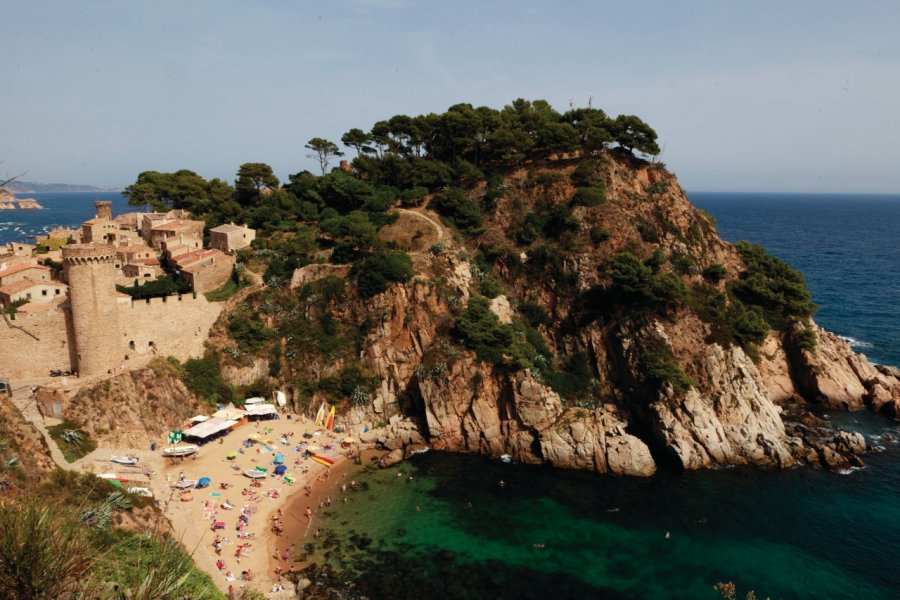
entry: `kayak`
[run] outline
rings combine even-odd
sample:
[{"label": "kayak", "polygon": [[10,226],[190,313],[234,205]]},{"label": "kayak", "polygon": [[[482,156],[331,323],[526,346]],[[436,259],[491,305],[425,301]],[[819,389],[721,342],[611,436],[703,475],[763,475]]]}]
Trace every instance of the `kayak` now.
[{"label": "kayak", "polygon": [[315,461],[328,467],[332,466],[334,464],[334,460],[325,457],[314,455],[310,458]]},{"label": "kayak", "polygon": [[111,455],[108,461],[115,463],[125,465],[136,465],[138,461],[137,457],[127,456],[123,456]]}]

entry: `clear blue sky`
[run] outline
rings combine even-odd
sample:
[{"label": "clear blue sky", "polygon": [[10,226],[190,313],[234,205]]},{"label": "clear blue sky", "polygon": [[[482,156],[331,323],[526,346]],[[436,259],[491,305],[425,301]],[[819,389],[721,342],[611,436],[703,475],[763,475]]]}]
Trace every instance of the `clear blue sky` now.
[{"label": "clear blue sky", "polygon": [[589,99],[611,114],[636,113],[656,128],[664,150],[662,158],[689,190],[900,192],[900,3],[891,1],[613,2],[364,0],[274,1],[86,1],[0,0],[4,30],[0,41],[0,174],[28,171],[27,180],[126,186],[143,170],[192,169],[205,176],[231,179],[242,162],[268,162],[280,177],[314,166],[302,146],[314,135],[338,140],[343,132],[393,115],[441,111],[460,101],[500,107],[517,97],[545,98],[560,110]]}]

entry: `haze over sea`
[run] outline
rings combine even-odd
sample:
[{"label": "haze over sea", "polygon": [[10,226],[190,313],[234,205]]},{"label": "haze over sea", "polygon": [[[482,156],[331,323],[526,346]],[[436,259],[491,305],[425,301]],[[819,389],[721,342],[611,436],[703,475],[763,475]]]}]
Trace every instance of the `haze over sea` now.
[{"label": "haze over sea", "polygon": [[[316,549],[315,559],[345,566],[382,585],[386,594],[404,597],[539,598],[554,597],[717,598],[711,586],[718,581],[734,581],[742,594],[752,588],[759,598],[900,598],[900,577],[893,557],[900,543],[900,446],[875,438],[885,432],[900,435],[899,423],[865,412],[829,417],[849,429],[858,429],[887,450],[866,457],[867,468],[842,475],[813,468],[774,472],[735,469],[688,473],[663,473],[645,481],[497,463],[472,456],[427,453],[400,467],[405,476],[396,479],[394,469],[358,476],[365,490],[353,493],[349,504],[336,503],[322,523],[336,546]],[[692,193],[691,200],[717,217],[719,235],[728,240],[750,239],[802,271],[820,308],[815,320],[827,329],[852,339],[855,348],[877,362],[900,366],[900,270],[895,253],[900,244],[900,196]],[[70,193],[64,194],[30,194],[49,209],[44,211],[0,211],[0,243],[21,239],[53,225],[75,226],[93,216],[93,199],[113,199],[115,214],[129,209],[120,194]],[[358,543],[363,535],[374,542],[363,550],[352,550]]]}]

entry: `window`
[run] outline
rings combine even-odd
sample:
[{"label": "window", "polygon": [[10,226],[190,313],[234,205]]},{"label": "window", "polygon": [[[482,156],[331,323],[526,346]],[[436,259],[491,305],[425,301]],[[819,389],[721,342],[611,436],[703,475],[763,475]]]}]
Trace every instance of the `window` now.
[{"label": "window", "polygon": [[42,296],[46,296],[48,295],[48,291],[45,289],[43,290],[42,291]]},{"label": "window", "polygon": [[135,350],[135,342],[132,340],[130,340],[128,345],[130,350]]},{"label": "window", "polygon": [[30,300],[32,296],[31,297],[31,293],[26,293],[26,297],[29,301]]},{"label": "window", "polygon": [[61,293],[61,290],[58,288],[55,289],[55,294],[58,295],[62,294]]}]

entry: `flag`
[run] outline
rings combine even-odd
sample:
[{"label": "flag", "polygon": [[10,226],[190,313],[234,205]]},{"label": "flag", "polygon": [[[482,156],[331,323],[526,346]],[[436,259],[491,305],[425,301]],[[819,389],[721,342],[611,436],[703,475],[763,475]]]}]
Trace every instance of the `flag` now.
[{"label": "flag", "polygon": [[177,443],[181,441],[183,436],[182,431],[178,430],[174,430],[170,432],[168,437],[169,443]]}]

